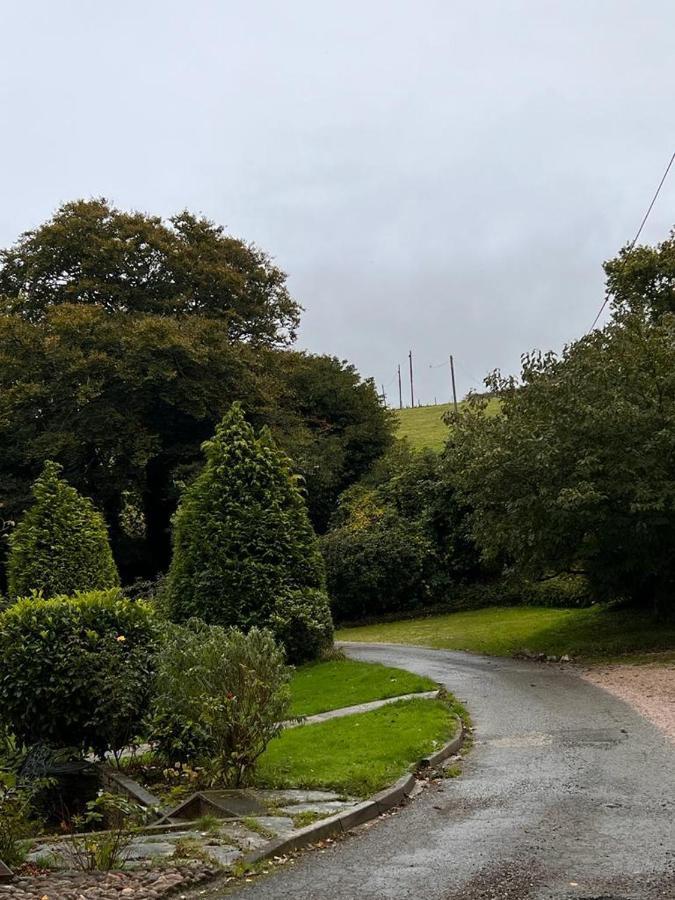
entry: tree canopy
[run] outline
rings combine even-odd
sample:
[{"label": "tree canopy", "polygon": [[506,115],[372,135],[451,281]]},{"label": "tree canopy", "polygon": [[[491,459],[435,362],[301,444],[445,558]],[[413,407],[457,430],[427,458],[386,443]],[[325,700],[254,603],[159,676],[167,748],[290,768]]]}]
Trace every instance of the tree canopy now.
[{"label": "tree canopy", "polygon": [[185,211],[165,222],[159,217],[119,211],[102,198],[65,203],[46,224],[23,234],[14,246],[0,253],[0,292],[3,310],[34,322],[42,319],[53,306],[72,303],[94,305],[109,313],[133,313],[178,316],[200,316],[224,321],[231,340],[246,340],[271,346],[291,341],[298,323],[300,308],[287,292],[286,277],[262,250],[224,233],[223,227]]},{"label": "tree canopy", "polygon": [[234,400],[242,401],[253,424],[270,426],[305,478],[313,522],[323,528],[339,491],[365,470],[391,442],[393,427],[371,381],[362,381],[352,367],[335,359],[293,352],[287,348],[298,322],[299,308],[286,292],[285,277],[260,250],[225,234],[221,228],[185,212],[166,223],[156,217],[118,211],[102,200],[67,203],[46,224],[22,236],[14,246],[0,253],[0,519],[16,522],[30,501],[30,487],[46,458],[59,461],[69,482],[96,502],[108,522],[113,549],[124,580],[152,576],[168,567],[170,556],[170,523],[182,482],[193,477],[201,464],[200,448]]},{"label": "tree canopy", "polygon": [[653,318],[657,318],[664,313],[675,313],[675,229],[665,241],[655,246],[641,245],[634,248],[624,247],[615,259],[605,262],[604,267],[607,277],[607,292],[612,298],[612,306],[617,311],[633,310],[646,312]]},{"label": "tree canopy", "polygon": [[665,313],[654,323],[650,308],[632,311],[618,311],[609,325],[566,347],[561,355],[535,353],[525,356],[520,381],[495,373],[487,382],[501,399],[502,413],[492,419],[483,416],[481,399],[475,398],[454,422],[447,450],[456,485],[469,507],[473,535],[487,558],[498,558],[534,576],[581,571],[587,575],[598,599],[624,599],[660,608],[673,604],[675,579],[675,316]]}]

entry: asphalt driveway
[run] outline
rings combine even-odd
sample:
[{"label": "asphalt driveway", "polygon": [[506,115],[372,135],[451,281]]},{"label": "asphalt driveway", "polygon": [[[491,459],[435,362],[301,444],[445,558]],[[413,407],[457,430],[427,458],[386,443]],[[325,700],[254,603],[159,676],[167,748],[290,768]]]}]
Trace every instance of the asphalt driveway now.
[{"label": "asphalt driveway", "polygon": [[402,667],[440,681],[470,708],[475,727],[475,746],[465,762],[462,776],[431,788],[409,805],[323,853],[306,852],[291,866],[229,892],[206,891],[206,897],[240,897],[246,900],[403,900],[522,900],[559,900],[563,898],[653,900],[675,897],[675,748],[660,731],[620,700],[562,667],[396,645],[345,644],[350,657]]}]

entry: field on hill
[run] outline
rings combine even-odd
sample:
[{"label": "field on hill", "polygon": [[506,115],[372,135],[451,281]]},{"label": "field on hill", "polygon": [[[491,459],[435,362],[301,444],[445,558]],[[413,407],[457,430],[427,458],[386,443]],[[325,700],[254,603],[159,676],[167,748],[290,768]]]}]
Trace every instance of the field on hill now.
[{"label": "field on hill", "polygon": [[[448,434],[448,427],[443,421],[443,416],[453,408],[452,402],[434,405],[395,410],[398,420],[398,437],[407,438],[411,446],[415,449],[423,449],[428,448],[436,450],[442,449]],[[496,415],[499,405],[497,399],[493,399],[488,402],[487,415]]]}]

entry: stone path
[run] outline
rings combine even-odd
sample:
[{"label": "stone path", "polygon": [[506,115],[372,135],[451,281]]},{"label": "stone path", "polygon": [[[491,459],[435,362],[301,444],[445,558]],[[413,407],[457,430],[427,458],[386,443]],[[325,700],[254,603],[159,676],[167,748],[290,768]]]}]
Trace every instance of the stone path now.
[{"label": "stone path", "polygon": [[180,886],[187,887],[212,876],[219,868],[230,866],[249,851],[261,848],[275,838],[289,836],[308,824],[357,805],[361,800],[326,791],[282,790],[250,790],[265,810],[265,814],[220,820],[206,819],[186,824],[185,828],[141,834],[134,838],[126,853],[125,872],[93,873],[72,872],[73,856],[67,839],[45,840],[35,845],[28,858],[31,863],[50,863],[58,868],[40,875],[21,877],[7,885],[0,885],[0,899],[8,897],[18,900],[90,900],[114,900],[125,897],[147,900],[161,897]]}]

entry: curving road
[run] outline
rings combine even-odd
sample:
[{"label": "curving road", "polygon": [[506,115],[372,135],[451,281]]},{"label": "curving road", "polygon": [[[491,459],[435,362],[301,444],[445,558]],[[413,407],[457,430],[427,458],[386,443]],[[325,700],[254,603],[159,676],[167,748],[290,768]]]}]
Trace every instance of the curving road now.
[{"label": "curving road", "polygon": [[475,724],[475,747],[465,761],[462,776],[433,787],[398,812],[323,853],[305,853],[293,865],[227,894],[208,891],[209,897],[240,897],[246,900],[461,900],[561,900],[571,898],[650,900],[675,897],[675,749],[658,730],[621,701],[580,679],[573,671],[559,667],[406,646],[345,644],[351,657],[402,667],[438,680],[468,706]]}]

